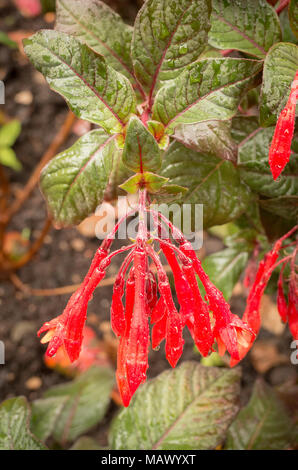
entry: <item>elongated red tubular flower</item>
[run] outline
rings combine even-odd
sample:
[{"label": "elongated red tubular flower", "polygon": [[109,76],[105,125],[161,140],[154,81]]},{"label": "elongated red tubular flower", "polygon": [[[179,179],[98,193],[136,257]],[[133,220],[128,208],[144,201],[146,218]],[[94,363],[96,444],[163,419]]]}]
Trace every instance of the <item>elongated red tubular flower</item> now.
[{"label": "elongated red tubular flower", "polygon": [[132,395],[142,382],[146,381],[146,373],[148,366],[149,329],[148,318],[146,304],[146,279],[148,263],[147,262],[147,255],[144,248],[135,248],[134,257],[135,296],[134,299],[134,304],[129,333],[128,336],[128,344],[126,362],[126,368],[129,387]]},{"label": "elongated red tubular flower", "polygon": [[178,313],[173,300],[170,285],[167,276],[158,257],[152,248],[149,248],[149,253],[157,269],[158,281],[158,287],[166,307],[167,311],[166,338],[166,357],[172,367],[175,367],[182,353],[184,342],[182,334],[184,325],[181,314]]},{"label": "elongated red tubular flower", "polygon": [[41,341],[43,343],[50,341],[45,355],[50,357],[54,356],[59,348],[63,346],[67,353],[71,362],[75,361],[79,356],[83,337],[83,328],[85,323],[88,303],[96,286],[105,275],[105,270],[98,270],[98,266],[107,258],[109,245],[104,242],[96,252],[89,269],[81,285],[77,291],[72,294],[62,314],[56,318],[44,324],[38,332],[38,336],[46,331],[48,332]]},{"label": "elongated red tubular flower", "polygon": [[120,338],[117,355],[117,363],[116,378],[121,397],[123,402],[124,406],[128,406],[130,402],[132,395],[129,385],[127,374],[126,364],[127,358],[127,354],[129,345],[128,341],[131,324],[131,320],[133,312],[134,306],[135,292],[135,288],[134,269],[132,268],[129,274],[129,276],[126,282],[126,291],[125,314],[125,320],[126,322],[124,335]]},{"label": "elongated red tubular flower", "polygon": [[296,340],[298,340],[298,287],[297,276],[294,271],[292,271],[290,280],[289,289],[289,303],[287,315],[288,317],[289,327],[293,337]]},{"label": "elongated red tubular flower", "polygon": [[59,316],[51,321],[44,324],[38,332],[38,336],[47,331],[49,331],[41,341],[43,343],[50,341],[45,355],[51,357],[56,354],[57,351],[62,345],[65,349],[71,362],[75,361],[79,356],[81,350],[81,346],[83,338],[83,328],[85,324],[88,303],[95,288],[105,275],[105,270],[95,268],[91,277],[88,274],[88,279],[82,285],[71,297],[63,313]]},{"label": "elongated red tubular flower", "polygon": [[191,330],[195,343],[198,349],[203,356],[207,356],[211,348],[214,341],[214,337],[210,322],[209,307],[204,301],[202,297],[200,292],[195,274],[192,263],[186,264],[188,265],[183,265],[182,269],[185,274],[193,293],[195,303],[195,307],[193,313],[193,324]]},{"label": "elongated red tubular flower", "polygon": [[287,319],[288,306],[287,303],[284,292],[283,279],[283,272],[285,267],[285,263],[281,269],[278,281],[277,303],[278,311],[281,318],[284,323],[286,323]]},{"label": "elongated red tubular flower", "polygon": [[292,84],[290,94],[286,105],[279,115],[275,129],[274,135],[271,144],[269,151],[269,163],[274,180],[278,178],[286,165],[289,161],[291,152],[291,144],[293,136],[295,123],[295,112],[298,89],[298,69],[295,78]]},{"label": "elongated red tubular flower", "polygon": [[215,325],[213,329],[213,333],[220,347],[221,355],[224,351],[224,345],[233,359],[238,360],[239,358],[239,341],[246,342],[248,337],[252,337],[254,336],[248,325],[231,313],[229,304],[227,303],[222,294],[210,280],[206,273],[204,271],[191,245],[188,241],[184,240],[180,245],[181,251],[191,259],[197,274],[205,289],[210,309],[213,314],[215,321]]},{"label": "elongated red tubular flower", "polygon": [[122,302],[122,298],[124,293],[125,275],[133,256],[134,250],[132,250],[127,256],[124,261],[121,267],[115,280],[113,291],[112,301],[111,308],[111,327],[114,332],[116,336],[120,336],[124,334],[125,330],[125,314],[124,307]]},{"label": "elongated red tubular flower", "polygon": [[167,328],[167,321],[168,319],[166,306],[162,300],[161,302],[163,310],[163,314],[159,320],[155,323],[154,324],[152,330],[152,339],[151,337],[152,344],[152,348],[154,349],[158,347],[162,341],[166,338]]},{"label": "elongated red tubular flower", "polygon": [[189,319],[192,319],[195,307],[193,293],[183,272],[180,266],[176,257],[174,249],[170,245],[170,240],[159,240],[160,245],[174,276],[174,280],[178,301],[181,307],[180,311],[182,320],[184,324],[183,326],[187,323]]},{"label": "elongated red tubular flower", "polygon": [[147,304],[148,302],[149,315],[151,315],[153,310],[155,307],[158,301],[157,292],[157,285],[155,277],[151,270],[149,272],[147,278],[146,288]]}]

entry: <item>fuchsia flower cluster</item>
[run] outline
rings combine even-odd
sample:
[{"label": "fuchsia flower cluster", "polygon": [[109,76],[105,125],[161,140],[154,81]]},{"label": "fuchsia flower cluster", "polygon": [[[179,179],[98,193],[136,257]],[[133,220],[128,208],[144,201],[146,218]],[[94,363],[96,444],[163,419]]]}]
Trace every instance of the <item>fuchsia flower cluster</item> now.
[{"label": "fuchsia flower cluster", "polygon": [[[255,335],[248,323],[231,313],[230,307],[219,290],[214,285],[204,271],[190,243],[176,227],[160,213],[152,210],[147,202],[146,190],[140,190],[138,210],[139,220],[138,233],[134,243],[110,253],[111,244],[120,225],[130,214],[122,218],[97,250],[87,275],[79,288],[71,297],[63,313],[51,321],[44,324],[37,334],[46,333],[41,342],[49,342],[46,355],[52,357],[62,346],[72,362],[76,360],[80,353],[83,337],[83,328],[86,320],[88,303],[96,287],[104,277],[111,260],[115,255],[128,251],[115,281],[111,309],[111,321],[112,329],[119,338],[119,342],[116,377],[123,404],[128,406],[133,395],[141,383],[145,382],[148,365],[148,352],[150,344],[150,332],[149,323],[153,324],[151,338],[152,347],[156,349],[164,338],[166,355],[171,366],[175,367],[183,351],[183,328],[188,328],[201,354],[206,357],[213,348],[216,341],[220,353],[229,352],[233,361],[238,362],[241,358],[241,352],[253,342]],[[180,308],[178,310],[173,300],[169,280],[158,253],[155,249],[156,245],[164,255],[173,273],[175,287]],[[148,232],[146,220],[147,214],[153,218],[155,227],[153,233]],[[203,299],[198,284],[197,275],[205,291]]]}]

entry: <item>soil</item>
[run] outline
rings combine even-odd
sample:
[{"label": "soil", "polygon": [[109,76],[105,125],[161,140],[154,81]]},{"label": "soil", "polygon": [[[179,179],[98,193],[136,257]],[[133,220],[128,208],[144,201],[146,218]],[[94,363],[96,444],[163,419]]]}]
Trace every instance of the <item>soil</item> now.
[{"label": "soil", "polygon": [[[61,313],[70,295],[43,297],[29,296],[16,289],[10,281],[4,280],[0,285],[0,306],[1,310],[0,339],[5,343],[5,365],[0,365],[0,401],[16,395],[25,395],[30,400],[38,398],[48,387],[66,381],[65,377],[47,368],[43,361],[44,346],[40,345],[36,332],[43,323]],[[60,127],[67,114],[67,108],[63,99],[51,90],[39,74],[18,51],[0,45],[0,79],[5,82],[6,104],[0,108],[7,118],[18,118],[22,124],[22,132],[14,147],[17,155],[23,166],[22,172],[7,171],[13,192],[17,191],[25,182]],[[87,238],[81,235],[76,228],[57,230],[52,228],[46,238],[44,245],[32,261],[17,272],[22,282],[34,288],[53,288],[79,282],[89,267],[90,260],[99,243],[96,238]],[[46,207],[40,191],[37,187],[20,212],[14,218],[9,229],[20,232],[29,228],[32,239],[36,238],[42,227],[46,214]],[[11,1],[0,0],[0,30],[7,31],[25,30],[34,32],[42,28],[52,28],[54,24],[45,21],[43,17],[33,19],[25,18],[16,10]],[[96,314],[99,324],[109,319],[109,308],[113,286],[98,288],[88,308],[92,319]],[[263,377],[273,385],[279,385],[290,380],[298,380],[297,368],[289,363],[274,367]],[[242,400],[246,403],[257,374],[248,356],[242,363],[243,373],[243,387]],[[123,0],[115,0],[108,3],[116,8],[128,21],[132,22],[136,11],[142,2]],[[153,377],[168,367],[162,348],[159,352],[151,351],[150,356],[149,376]],[[279,350],[289,356],[291,337],[287,329],[284,333],[277,337],[265,331],[261,332],[260,339],[274,339]],[[112,403],[105,420],[93,433],[102,445],[106,443],[106,433],[110,421],[116,410],[116,406]],[[199,360],[199,356],[194,352],[192,340],[187,336],[182,360]],[[221,249],[222,245],[218,239],[208,237],[203,248],[208,253]],[[232,298],[232,310],[241,316],[245,305],[245,299],[240,295]],[[28,379],[40,378],[39,385],[35,391],[29,385]],[[65,148],[70,146],[77,138],[73,133],[64,144]],[[27,92],[27,103],[20,103],[20,92]],[[113,262],[109,274],[117,273],[118,265]]]}]

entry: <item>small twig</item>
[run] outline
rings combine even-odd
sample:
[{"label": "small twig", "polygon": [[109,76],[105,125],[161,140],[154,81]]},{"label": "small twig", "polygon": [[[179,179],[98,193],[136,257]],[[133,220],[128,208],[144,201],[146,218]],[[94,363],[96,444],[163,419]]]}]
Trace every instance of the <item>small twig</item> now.
[{"label": "small twig", "polygon": [[[7,207],[7,202],[10,191],[10,189],[9,182],[7,178],[4,170],[1,164],[0,165],[0,186],[1,190],[0,209],[0,214],[4,213]],[[3,253],[4,236],[5,230],[5,223],[3,223],[0,219],[0,258],[2,257]]]},{"label": "small twig", "polygon": [[[49,289],[38,289],[32,288],[28,285],[23,283],[19,277],[14,273],[10,273],[10,279],[11,281],[17,289],[28,295],[39,296],[49,296],[64,295],[72,293],[80,287],[81,283],[77,284],[70,285]],[[113,276],[102,280],[98,287],[105,287],[114,285],[115,280],[117,276]],[[165,266],[164,268],[166,272],[170,272],[171,270],[169,266]]]},{"label": "small twig", "polygon": [[40,173],[43,168],[55,155],[68,136],[72,128],[76,118],[74,114],[70,110],[62,126],[38,164],[35,168],[27,183],[23,189],[19,192],[15,200],[3,218],[6,226],[14,214],[20,209],[23,204],[27,199],[37,184],[39,180]]}]

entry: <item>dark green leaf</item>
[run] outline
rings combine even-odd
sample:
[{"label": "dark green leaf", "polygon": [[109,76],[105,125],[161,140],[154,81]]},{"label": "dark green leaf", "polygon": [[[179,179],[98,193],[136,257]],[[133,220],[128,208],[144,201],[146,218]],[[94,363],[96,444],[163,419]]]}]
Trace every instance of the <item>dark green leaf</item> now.
[{"label": "dark green leaf", "polygon": [[211,29],[209,35],[209,43],[213,46],[222,49],[236,49],[261,58],[265,57],[266,53],[273,44],[281,40],[281,32],[278,17],[274,9],[270,6],[266,0],[212,0],[213,9],[211,17]]},{"label": "dark green leaf", "polygon": [[228,248],[208,256],[204,259],[202,264],[205,271],[208,275],[213,283],[220,289],[227,301],[231,297],[233,289],[245,267],[247,263],[249,255],[249,250],[245,251],[236,247],[234,248]]},{"label": "dark green leaf", "polygon": [[113,422],[110,434],[110,444],[112,449],[151,449],[170,450],[213,449],[224,440],[227,428],[237,412],[240,389],[240,369],[229,369],[209,368],[202,366],[195,362],[185,362],[174,370],[168,370],[139,388],[128,408],[122,410]]},{"label": "dark green leaf", "polygon": [[211,120],[225,120],[231,118],[236,112],[243,94],[253,85],[256,75],[262,68],[260,61],[243,59],[224,58],[220,59],[204,59],[189,66],[175,79],[161,89],[156,96],[153,109],[153,119],[160,121],[165,125],[167,133],[172,134],[179,124],[188,124]]},{"label": "dark green leaf", "polygon": [[140,10],[136,19],[135,24],[132,47],[132,56],[136,75],[141,83],[149,90],[151,97],[160,82],[174,78],[180,73],[182,68],[195,61],[206,46],[208,32],[210,27],[209,18],[211,11],[211,0],[147,0]]},{"label": "dark green leaf", "polygon": [[289,6],[289,19],[292,30],[296,37],[297,39],[298,37],[298,4],[297,0],[291,0]]},{"label": "dark green leaf", "polygon": [[271,388],[262,381],[256,381],[252,396],[247,406],[241,410],[229,429],[225,448],[232,450],[282,450],[288,448],[293,438],[293,424],[275,393]]},{"label": "dark green leaf", "polygon": [[263,209],[286,219],[295,221],[298,220],[298,196],[282,196],[282,197],[270,199],[262,200],[261,199],[260,203]]},{"label": "dark green leaf", "polygon": [[15,398],[12,398],[5,401],[0,405],[0,450],[43,450],[47,448],[31,433],[29,428],[30,418],[30,409],[25,397],[19,397]]},{"label": "dark green leaf", "polygon": [[180,185],[189,189],[182,199],[181,203],[203,204],[204,220],[204,228],[215,225],[223,224],[236,218],[244,211],[250,202],[251,194],[247,186],[240,181],[238,171],[231,162],[225,161],[213,156],[208,156],[186,148],[181,144],[177,142],[172,144],[164,156],[161,175],[170,178],[169,182]]},{"label": "dark green leaf", "polygon": [[161,159],[160,150],[158,144],[153,136],[149,131],[137,117],[132,116],[127,127],[125,142],[122,158],[124,164],[130,169],[136,172],[151,171],[153,172],[158,170],[161,165]]},{"label": "dark green leaf", "polygon": [[238,166],[241,177],[253,190],[270,198],[282,196],[293,196],[297,195],[298,189],[298,155],[294,153],[292,154],[289,162],[280,176],[276,181],[273,180],[268,161],[269,147],[275,130],[271,128],[269,129],[260,129],[254,133],[250,139],[240,144],[238,154]]},{"label": "dark green leaf", "polygon": [[86,134],[82,137],[70,148],[62,152],[47,165],[43,170],[41,176],[41,187],[51,211],[58,226],[79,223],[87,216],[94,212],[98,204],[101,203],[109,178],[113,162],[113,157],[117,150],[115,142],[115,136],[109,136],[101,129],[97,129]]},{"label": "dark green leaf", "polygon": [[[107,409],[110,399],[110,395],[114,379],[113,371],[108,368],[102,368],[94,366],[76,378],[71,382],[53,387],[44,394],[46,401],[50,398],[61,399],[67,399],[56,421],[52,434],[56,441],[62,444],[68,441],[72,441],[98,423],[103,417]],[[38,418],[35,411],[35,419],[43,419],[44,413]],[[41,400],[39,400],[39,408],[41,408]],[[38,427],[42,427],[41,422]]]},{"label": "dark green leaf", "polygon": [[231,134],[232,138],[239,144],[241,142],[249,135],[257,129],[259,128],[259,124],[258,119],[256,116],[236,116],[232,119]]},{"label": "dark green leaf", "polygon": [[264,63],[263,79],[261,96],[260,115],[260,122],[263,127],[267,127],[275,124],[278,116],[286,104],[290,93],[291,85],[295,77],[296,72],[298,68],[298,46],[290,43],[279,43],[272,47],[268,53]]},{"label": "dark green leaf", "polygon": [[108,63],[116,70],[122,73],[129,78],[134,80],[132,63],[130,55],[130,50],[132,34],[132,28],[124,23],[119,15],[116,13],[104,3],[98,0],[57,0],[57,12],[56,29],[69,34],[75,36],[96,52],[106,57]]},{"label": "dark green leaf", "polygon": [[24,40],[25,51],[34,65],[46,78],[51,88],[62,95],[66,100],[74,113],[79,117],[100,125],[109,132],[120,132],[131,114],[135,111],[135,96],[131,85],[128,79],[106,64],[105,59],[75,38],[64,33],[50,30],[44,30]]},{"label": "dark green leaf", "polygon": [[196,124],[184,125],[179,126],[175,131],[174,138],[186,146],[194,150],[199,151],[205,154],[209,154],[214,155],[225,160],[236,161],[237,159],[237,145],[232,139],[230,131],[231,123],[228,121],[210,121]]}]

